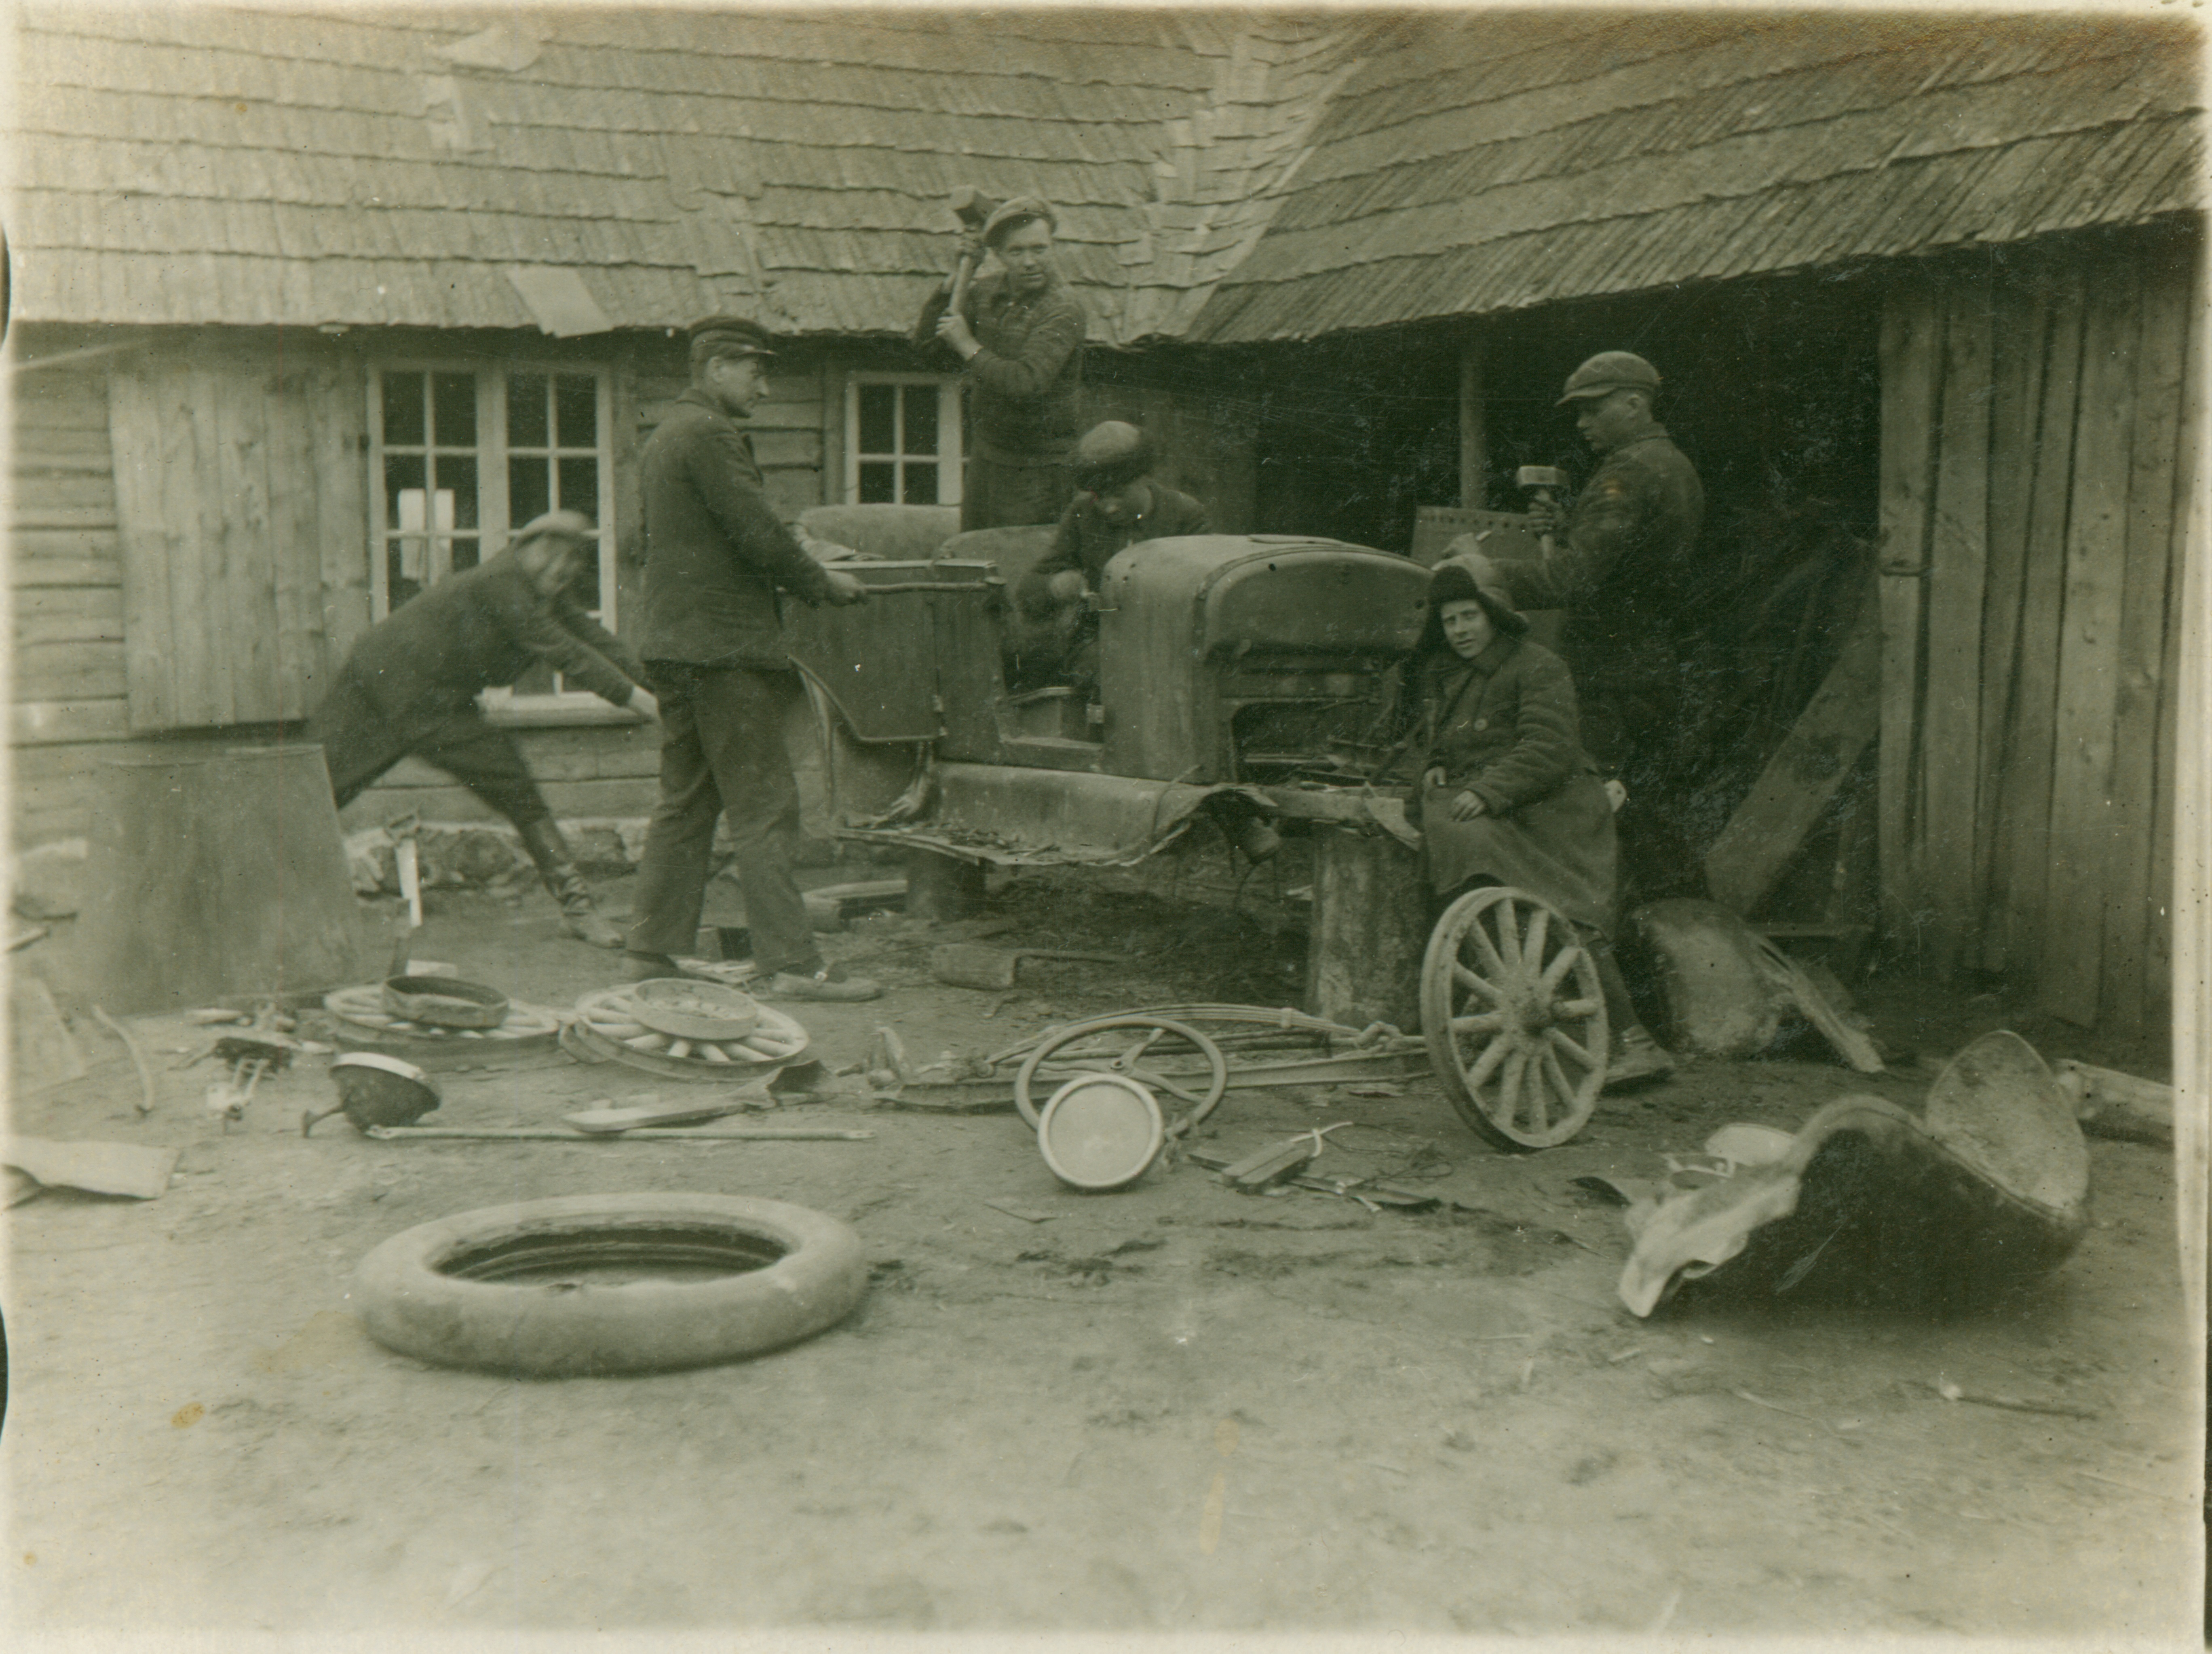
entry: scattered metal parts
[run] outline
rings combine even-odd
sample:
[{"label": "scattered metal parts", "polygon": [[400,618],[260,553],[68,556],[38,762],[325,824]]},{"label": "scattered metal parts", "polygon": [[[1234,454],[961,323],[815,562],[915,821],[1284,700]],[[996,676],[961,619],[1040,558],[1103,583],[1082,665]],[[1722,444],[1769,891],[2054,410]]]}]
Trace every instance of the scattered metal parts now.
[{"label": "scattered metal parts", "polygon": [[[1041,1075],[1057,1084],[1087,1072],[1129,1078],[1186,1103],[1191,1111],[1170,1129],[1178,1135],[1210,1116],[1227,1088],[1230,1070],[1224,1055],[1212,1039],[1184,1024],[1152,1015],[1133,1013],[1104,1016],[1070,1025],[1039,1043],[1024,1060],[1015,1078],[1015,1102],[1024,1119],[1035,1128],[1042,1115],[1032,1096],[1033,1081]],[[1205,1061],[1206,1073],[1202,1091],[1178,1082],[1196,1078],[1187,1067],[1170,1067],[1148,1055],[1164,1040],[1177,1041]]]},{"label": "scattered metal parts", "polygon": [[711,1131],[674,1128],[641,1128],[611,1134],[543,1128],[512,1128],[392,1127],[371,1126],[364,1134],[379,1140],[534,1140],[574,1142],[610,1142],[646,1140],[702,1142],[778,1140],[871,1141],[876,1134],[867,1130],[811,1127],[738,1128]]}]

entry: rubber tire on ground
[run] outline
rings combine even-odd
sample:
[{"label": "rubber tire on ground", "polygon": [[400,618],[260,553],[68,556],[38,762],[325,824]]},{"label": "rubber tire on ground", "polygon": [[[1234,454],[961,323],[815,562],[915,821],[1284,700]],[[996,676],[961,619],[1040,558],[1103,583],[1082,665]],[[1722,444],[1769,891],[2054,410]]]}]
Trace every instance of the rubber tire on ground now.
[{"label": "rubber tire on ground", "polygon": [[[677,1193],[561,1197],[471,1211],[403,1231],[373,1249],[357,1268],[350,1298],[368,1335],[390,1349],[433,1363],[542,1377],[647,1372],[721,1363],[773,1350],[820,1333],[852,1312],[866,1291],[867,1268],[860,1238],[843,1222],[794,1204],[749,1197]],[[512,1284],[442,1274],[441,1265],[504,1244],[561,1238],[608,1238],[673,1227],[719,1232],[740,1246],[765,1241],[782,1254],[769,1265],[702,1281],[647,1280],[597,1285],[573,1280]]]}]

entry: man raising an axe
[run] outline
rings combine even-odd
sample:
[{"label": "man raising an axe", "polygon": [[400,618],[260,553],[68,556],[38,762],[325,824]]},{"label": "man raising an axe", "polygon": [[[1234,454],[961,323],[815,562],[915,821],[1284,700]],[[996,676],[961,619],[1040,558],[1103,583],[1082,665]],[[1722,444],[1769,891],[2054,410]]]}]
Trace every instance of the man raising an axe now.
[{"label": "man raising an axe", "polygon": [[[970,443],[962,505],[963,530],[1056,522],[1074,493],[1070,453],[1079,428],[1082,357],[1088,314],[1059,277],[1051,256],[1056,221],[1051,207],[1035,197],[1018,197],[994,207],[969,192],[954,204],[966,225],[957,264],[926,304],[915,331],[917,339],[951,351],[964,363],[969,392]],[[995,256],[998,267],[979,277],[975,273],[986,252]]]}]

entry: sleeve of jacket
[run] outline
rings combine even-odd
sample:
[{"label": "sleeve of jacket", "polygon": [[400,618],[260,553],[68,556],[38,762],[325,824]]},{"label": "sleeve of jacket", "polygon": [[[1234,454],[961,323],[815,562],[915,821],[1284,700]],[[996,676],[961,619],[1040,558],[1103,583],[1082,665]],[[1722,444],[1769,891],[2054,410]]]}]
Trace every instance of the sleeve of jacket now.
[{"label": "sleeve of jacket", "polygon": [[757,489],[746,479],[750,467],[740,440],[729,429],[708,427],[692,436],[684,458],[693,485],[728,543],[757,570],[812,605],[826,601],[830,589],[828,571],[799,544]]},{"label": "sleeve of jacket", "polygon": [[1060,573],[1082,570],[1077,517],[1081,502],[1074,501],[1063,510],[1047,552],[1021,581],[1015,597],[1024,614],[1034,618],[1044,617],[1055,606],[1049,589],[1051,581]]},{"label": "sleeve of jacket", "polygon": [[1080,349],[1087,329],[1085,312],[1074,300],[1062,292],[1031,328],[1018,356],[1003,356],[988,348],[981,349],[968,363],[969,373],[980,383],[1004,396],[1025,398],[1042,396],[1053,385],[1070,356]]},{"label": "sleeve of jacket", "polygon": [[553,607],[558,623],[620,670],[635,684],[644,685],[647,678],[643,664],[629,645],[605,627],[580,604],[565,593],[555,598]]},{"label": "sleeve of jacket", "polygon": [[1580,759],[1577,708],[1571,677],[1564,663],[1549,653],[1524,648],[1512,664],[1516,737],[1513,745],[1484,767],[1467,783],[1492,812],[1501,814],[1547,796],[1573,773]]},{"label": "sleeve of jacket", "polygon": [[1191,499],[1187,506],[1180,508],[1161,538],[1204,535],[1212,532],[1209,514],[1202,502]]},{"label": "sleeve of jacket", "polygon": [[632,698],[634,681],[630,675],[566,625],[558,604],[536,602],[526,587],[518,585],[498,593],[499,617],[508,631],[535,657],[616,706],[627,706]]},{"label": "sleeve of jacket", "polygon": [[948,289],[941,283],[932,290],[921,310],[910,336],[911,344],[918,350],[937,356],[952,357],[953,352],[936,338],[935,331],[938,322],[948,307],[951,295]]},{"label": "sleeve of jacket", "polygon": [[1576,499],[1564,532],[1553,539],[1549,553],[1538,561],[1498,561],[1497,566],[1508,582],[1516,605],[1530,608],[1574,608],[1581,605],[1600,586],[1651,512],[1653,490],[1651,479],[1631,464],[1617,463],[1603,466]]}]

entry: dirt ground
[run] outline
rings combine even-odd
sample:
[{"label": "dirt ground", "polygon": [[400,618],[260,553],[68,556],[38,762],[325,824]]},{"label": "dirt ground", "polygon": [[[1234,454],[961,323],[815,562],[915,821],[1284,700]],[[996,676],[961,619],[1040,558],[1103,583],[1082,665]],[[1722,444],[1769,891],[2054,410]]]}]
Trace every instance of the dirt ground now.
[{"label": "dirt ground", "polygon": [[[1893,1312],[1679,1302],[1640,1322],[1613,1295],[1627,1234],[1571,1181],[1592,1171],[1647,1176],[1731,1120],[1791,1127],[1848,1090],[1917,1102],[1945,1054],[1988,1028],[2017,1026],[2044,1049],[2165,1075],[2160,1052],[2094,1047],[1992,997],[1876,981],[1865,999],[1883,1041],[1923,1055],[1869,1081],[1820,1058],[1692,1065],[1659,1088],[1607,1099],[1578,1140],[1540,1156],[1501,1156],[1473,1137],[1425,1079],[1395,1096],[1231,1092],[1197,1146],[1227,1155],[1341,1120],[1317,1171],[1387,1170],[1449,1202],[1409,1216],[1311,1192],[1243,1196],[1185,1162],[1117,1195],[1079,1195],[1054,1181],[1018,1117],[899,1112],[848,1092],[776,1117],[871,1130],[866,1142],[372,1142],[335,1119],[303,1139],[300,1112],[327,1099],[318,1062],[264,1085],[246,1122],[222,1134],[199,1107],[205,1068],[168,1073],[149,1120],[118,1043],[81,1022],[94,1074],[17,1101],[15,1131],[185,1146],[176,1186],[151,1203],[49,1192],[9,1212],[7,1612],[17,1631],[458,1633],[806,1627],[841,1633],[1243,1632],[1862,1636],[1901,1633],[2196,1641],[2200,1623],[2193,1350],[2179,1310],[2171,1157],[2134,1143],[2093,1143],[2094,1227],[2075,1257],[2037,1288],[1948,1323]],[[863,1307],[825,1335],[749,1363],[645,1378],[525,1382],[428,1366],[374,1345],[349,1312],[349,1274],[365,1251],[404,1228],[467,1209],[547,1195],[702,1189],[789,1199],[848,1220],[873,1263]],[[832,1065],[860,1059],[878,1025],[895,1026],[916,1059],[993,1049],[1071,1016],[1177,1000],[1293,1002],[1302,944],[1266,920],[1099,876],[1025,876],[993,898],[1014,943],[1130,949],[1128,966],[1030,962],[1012,998],[933,983],[927,926],[897,917],[860,922],[824,946],[890,985],[875,1005],[794,1007]],[[549,903],[437,896],[416,952],[552,1006],[611,980],[611,958],[557,939]],[[586,1100],[699,1090],[627,1069],[566,1063],[445,1078],[443,1124],[549,1123]],[[133,1025],[158,1067],[207,1043],[178,1019]],[[1942,1381],[2071,1410],[2027,1414],[1942,1400]]]}]

